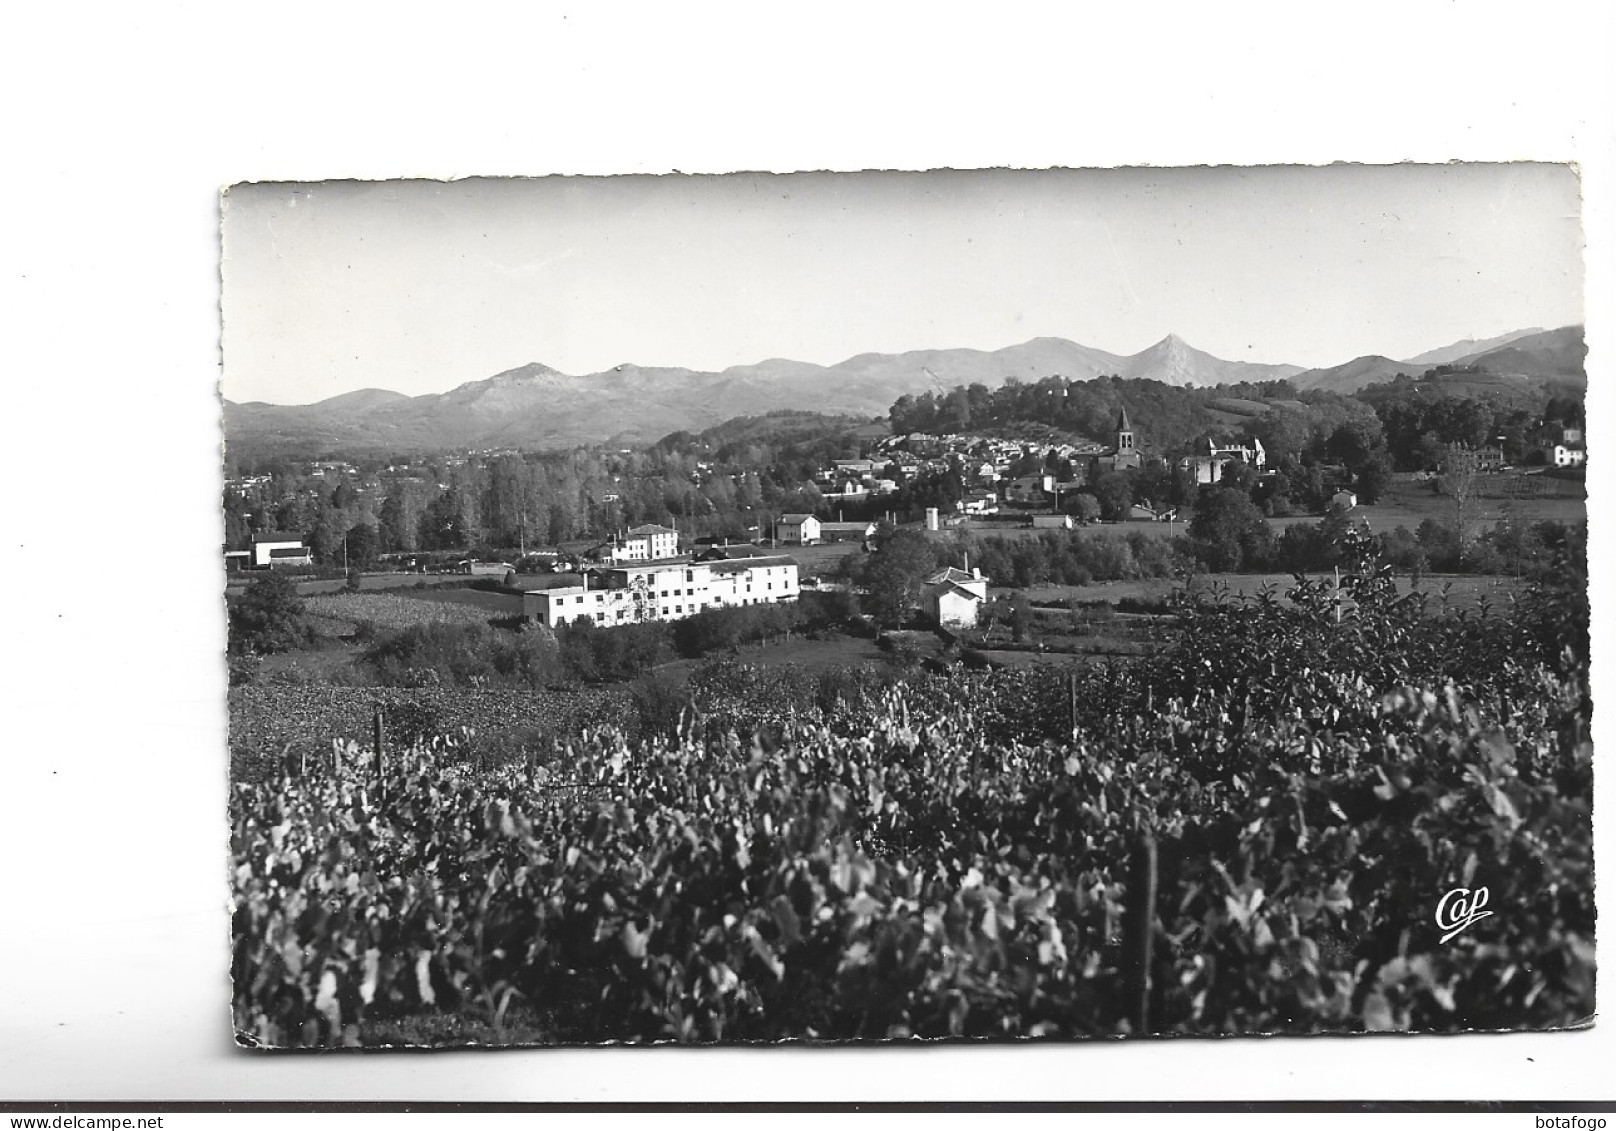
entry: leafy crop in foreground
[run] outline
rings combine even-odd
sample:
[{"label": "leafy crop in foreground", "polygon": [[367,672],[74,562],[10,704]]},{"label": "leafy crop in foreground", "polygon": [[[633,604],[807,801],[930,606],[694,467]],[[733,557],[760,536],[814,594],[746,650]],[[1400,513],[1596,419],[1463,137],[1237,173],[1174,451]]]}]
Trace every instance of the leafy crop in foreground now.
[{"label": "leafy crop in foreground", "polygon": [[[1435,618],[1364,653],[1378,619],[1412,615],[1380,598],[1367,571],[1339,623],[1331,600],[1185,609],[1185,643],[1158,667],[1094,675],[1071,685],[1024,674],[924,676],[886,688],[821,687],[756,731],[743,723],[769,679],[714,670],[705,713],[687,713],[677,732],[632,743],[613,728],[581,728],[543,768],[517,762],[481,770],[456,754],[457,738],[424,741],[377,776],[363,750],[346,745],[336,772],[235,787],[235,1010],[243,1040],[266,1045],[362,1044],[369,1024],[437,1009],[479,1016],[496,1038],[517,1002],[558,1042],[1027,1037],[1554,1027],[1591,1016],[1594,978],[1588,703],[1580,658],[1550,656],[1552,615],[1532,605],[1513,616]],[[1447,890],[1488,886],[1493,914],[1444,944],[1432,913]]]}]

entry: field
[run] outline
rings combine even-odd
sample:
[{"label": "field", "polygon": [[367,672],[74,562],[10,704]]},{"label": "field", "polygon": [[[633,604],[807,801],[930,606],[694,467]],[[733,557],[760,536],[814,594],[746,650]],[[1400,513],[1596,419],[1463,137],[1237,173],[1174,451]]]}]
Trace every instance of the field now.
[{"label": "field", "polygon": [[[1155,601],[1165,600],[1186,583],[1176,579],[1159,578],[1104,582],[1083,586],[1037,586],[1022,590],[991,590],[991,596],[1008,596],[1019,591],[1035,604],[1075,601],[1104,601],[1113,605],[1124,599]],[[1454,607],[1473,607],[1484,599],[1495,605],[1506,603],[1511,595],[1522,591],[1522,585],[1513,579],[1491,576],[1426,574],[1417,585],[1406,578],[1397,579],[1400,592],[1418,591],[1429,594],[1433,606],[1441,604],[1444,589]],[[1238,596],[1259,594],[1266,588],[1280,594],[1295,585],[1295,577],[1288,573],[1203,575],[1190,581],[1188,588],[1192,591],[1210,592],[1217,588]]]},{"label": "field", "polygon": [[282,758],[307,759],[311,765],[329,760],[333,741],[371,741],[375,711],[381,708],[392,743],[406,745],[428,734],[457,734],[462,727],[474,731],[473,749],[490,755],[547,743],[551,735],[569,733],[593,719],[602,720],[618,713],[610,706],[620,702],[622,693],[598,690],[510,691],[499,690],[367,688],[327,686],[255,686],[232,688],[229,694],[229,729],[233,781],[255,781],[274,775]]},{"label": "field", "polygon": [[[1524,519],[1532,522],[1548,520],[1575,525],[1588,517],[1583,482],[1536,475],[1520,477],[1484,476],[1481,490],[1471,505],[1468,523],[1476,531],[1496,525],[1512,504]],[[1366,521],[1374,533],[1386,533],[1401,525],[1412,532],[1427,518],[1451,524],[1454,510],[1450,499],[1434,492],[1426,482],[1397,481],[1374,505],[1362,505],[1353,511],[1354,518]],[[1154,537],[1175,537],[1187,534],[1188,510],[1183,521],[1169,523],[1138,520],[1115,523],[1098,523],[1082,528],[1094,537],[1123,536],[1138,532]],[[999,535],[1011,539],[1036,536],[1045,532],[1014,522],[977,519],[944,529],[943,537],[948,531],[961,530],[984,536]],[[1293,525],[1311,525],[1320,522],[1320,515],[1302,514],[1268,519],[1276,534]]]},{"label": "field", "polygon": [[[445,578],[415,573],[394,572],[364,573],[360,579],[360,588],[365,591],[410,588],[422,583],[432,586],[445,582]],[[346,581],[342,578],[316,580],[299,578],[297,582],[299,593],[306,595],[340,593],[346,588]],[[227,576],[226,594],[238,594],[260,573],[233,573]]]},{"label": "field", "polygon": [[[1505,515],[1507,508],[1513,504],[1522,518],[1532,522],[1549,520],[1569,524],[1586,521],[1587,509],[1581,482],[1527,476],[1527,481],[1557,493],[1512,498],[1502,493],[1503,477],[1493,477],[1493,489],[1472,501],[1467,522],[1476,531],[1493,526]],[[1433,492],[1427,483],[1396,482],[1375,504],[1356,508],[1353,515],[1367,521],[1373,533],[1385,533],[1401,525],[1412,532],[1427,518],[1450,524],[1453,520],[1453,505],[1451,499]],[[1277,532],[1290,524],[1318,522],[1317,516],[1295,516],[1270,520]]]},{"label": "field", "polygon": [[390,630],[431,622],[485,624],[492,618],[521,615],[522,598],[511,595],[464,589],[454,590],[338,593],[304,597],[304,604],[309,613],[324,620],[356,626],[365,621],[378,628]]},{"label": "field", "polygon": [[[739,646],[730,658],[749,664],[773,668],[791,668],[810,674],[842,667],[863,665],[881,661],[885,657],[872,640],[851,636],[839,636],[817,640],[798,635],[787,641],[770,641]],[[713,656],[700,659],[671,661],[654,669],[657,674],[680,681],[694,670],[710,662]]]}]

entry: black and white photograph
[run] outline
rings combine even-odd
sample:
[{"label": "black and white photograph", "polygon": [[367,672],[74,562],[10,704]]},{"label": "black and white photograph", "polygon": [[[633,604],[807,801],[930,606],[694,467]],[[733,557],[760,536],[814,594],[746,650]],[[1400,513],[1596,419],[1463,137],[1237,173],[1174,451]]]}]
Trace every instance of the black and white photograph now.
[{"label": "black and white photograph", "polygon": [[1595,975],[1587,465],[1601,450],[1586,414],[1583,174],[1570,162],[1475,162],[239,181],[220,192],[221,478],[228,724],[229,1013],[244,1050],[641,1045],[1072,1043],[1101,1038],[1442,1034],[1582,1029],[1593,1024]]},{"label": "black and white photograph", "polygon": [[1593,1131],[1609,1115],[1616,1034],[1599,1008],[1597,924],[1616,912],[1594,877],[1616,806],[1591,751],[1610,742],[1611,540],[1612,313],[1616,313],[1616,8],[1583,0],[1365,0],[1345,10],[1263,0],[992,4],[367,0],[279,7],[149,2],[20,6],[7,22],[5,232],[5,758],[0,783],[0,1124],[175,1131],[229,1119],[558,1125],[613,1113],[666,1124],[837,1115],[1229,1123],[1371,1114],[1429,1127],[1484,1120]]}]

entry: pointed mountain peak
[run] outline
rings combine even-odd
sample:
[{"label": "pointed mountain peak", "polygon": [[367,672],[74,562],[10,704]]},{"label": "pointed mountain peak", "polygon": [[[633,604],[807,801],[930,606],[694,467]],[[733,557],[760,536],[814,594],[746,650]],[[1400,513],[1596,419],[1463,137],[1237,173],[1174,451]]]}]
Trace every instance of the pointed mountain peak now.
[{"label": "pointed mountain peak", "polygon": [[1134,356],[1143,359],[1183,359],[1198,355],[1202,352],[1197,350],[1175,333],[1170,333]]}]

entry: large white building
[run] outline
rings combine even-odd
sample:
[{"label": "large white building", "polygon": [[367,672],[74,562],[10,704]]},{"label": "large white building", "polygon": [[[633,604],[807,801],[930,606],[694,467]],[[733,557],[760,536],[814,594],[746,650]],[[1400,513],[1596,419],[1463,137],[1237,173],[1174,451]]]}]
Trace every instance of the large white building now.
[{"label": "large white building", "polygon": [[678,532],[674,529],[654,524],[647,524],[630,529],[612,548],[610,555],[613,561],[654,561],[678,556]]},{"label": "large white building", "polygon": [[523,599],[525,618],[550,627],[587,620],[603,627],[683,618],[710,609],[796,601],[800,594],[798,562],[784,555],[726,560],[619,566],[584,574],[581,584],[526,592]]}]

